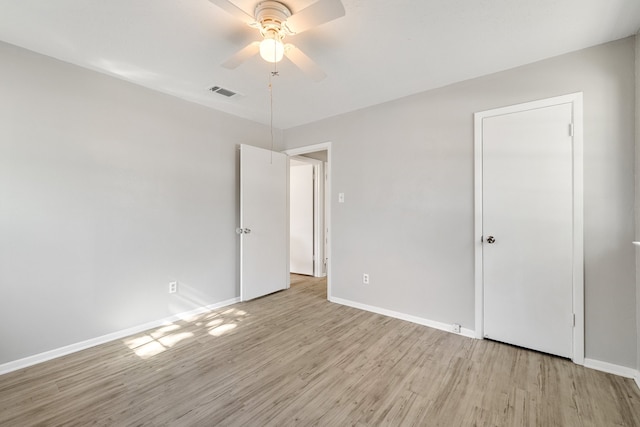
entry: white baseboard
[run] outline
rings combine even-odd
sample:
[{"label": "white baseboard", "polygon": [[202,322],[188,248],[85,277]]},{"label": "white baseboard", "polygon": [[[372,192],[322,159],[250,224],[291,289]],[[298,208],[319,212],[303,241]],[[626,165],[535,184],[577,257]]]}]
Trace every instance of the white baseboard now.
[{"label": "white baseboard", "polygon": [[632,368],[626,367],[605,362],[597,360],[585,358],[584,363],[585,367],[616,375],[628,378],[635,379],[638,384],[638,371]]},{"label": "white baseboard", "polygon": [[4,374],[47,361],[89,348],[115,340],[124,338],[144,331],[162,326],[182,319],[201,314],[239,302],[241,299],[236,297],[222,302],[216,303],[154,321],[132,327],[87,340],[62,347],[6,363],[0,365],[0,375]]},{"label": "white baseboard", "polygon": [[475,338],[475,331],[467,328],[462,328],[460,333],[452,332],[453,325],[423,318],[382,308],[373,306],[335,297],[330,297],[328,301],[335,303],[363,310],[391,317],[430,327],[470,338]]}]

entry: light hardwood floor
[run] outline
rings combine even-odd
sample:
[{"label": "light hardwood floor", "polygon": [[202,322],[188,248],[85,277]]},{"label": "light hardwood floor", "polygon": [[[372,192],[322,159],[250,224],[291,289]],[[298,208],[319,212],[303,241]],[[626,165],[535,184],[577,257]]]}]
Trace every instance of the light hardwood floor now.
[{"label": "light hardwood floor", "polygon": [[325,280],[294,276],[291,289],[257,300],[239,304],[15,372],[0,377],[0,426],[56,425],[243,426],[285,425],[364,426],[369,425],[486,426],[640,426],[640,393],[633,381],[585,368],[562,359],[485,340],[475,340],[327,302]]}]

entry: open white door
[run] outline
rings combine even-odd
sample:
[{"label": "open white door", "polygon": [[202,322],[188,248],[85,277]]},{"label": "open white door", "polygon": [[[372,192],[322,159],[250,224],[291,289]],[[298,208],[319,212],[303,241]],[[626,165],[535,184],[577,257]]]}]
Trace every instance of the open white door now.
[{"label": "open white door", "polygon": [[290,259],[290,272],[309,276],[314,275],[314,166],[291,158],[290,163]]},{"label": "open white door", "polygon": [[288,157],[283,154],[247,145],[241,145],[240,210],[241,219],[239,232],[241,236],[241,300],[245,301],[285,289],[288,283],[288,212],[287,189]]}]

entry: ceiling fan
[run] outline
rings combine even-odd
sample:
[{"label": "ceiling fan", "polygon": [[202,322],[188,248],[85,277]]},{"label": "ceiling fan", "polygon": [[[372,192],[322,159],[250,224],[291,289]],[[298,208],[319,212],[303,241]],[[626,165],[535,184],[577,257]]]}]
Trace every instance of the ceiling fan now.
[{"label": "ceiling fan", "polygon": [[294,35],[346,15],[341,0],[319,0],[296,13],[292,14],[289,8],[279,1],[268,0],[259,2],[254,10],[254,16],[250,15],[228,0],[209,0],[214,4],[247,24],[251,27],[259,30],[262,40],[253,42],[246,46],[224,62],[222,66],[229,69],[234,69],[251,57],[259,53],[264,60],[271,63],[277,63],[285,56],[311,78],[316,81],[324,79],[326,75],[315,62],[294,45],[289,43],[283,44],[284,37]]}]

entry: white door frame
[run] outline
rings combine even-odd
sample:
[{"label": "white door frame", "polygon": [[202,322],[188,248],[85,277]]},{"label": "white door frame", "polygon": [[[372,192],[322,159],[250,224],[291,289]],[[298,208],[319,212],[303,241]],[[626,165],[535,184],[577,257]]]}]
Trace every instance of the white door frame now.
[{"label": "white door frame", "polygon": [[572,149],[573,179],[573,258],[572,278],[573,296],[573,311],[575,318],[575,324],[573,330],[572,361],[577,364],[584,364],[584,260],[583,237],[583,95],[581,92],[474,113],[474,124],[475,186],[474,190],[475,200],[474,240],[475,262],[475,334],[477,339],[483,339],[484,335],[483,288],[483,251],[482,239],[483,221],[482,215],[483,191],[483,126],[483,119],[490,117],[557,105],[571,103],[573,114],[573,145]]},{"label": "white door frame", "polygon": [[314,277],[324,277],[323,267],[325,256],[322,243],[324,239],[323,225],[324,209],[324,161],[301,156],[290,156],[290,158],[313,166],[313,240],[313,254],[314,258],[313,263],[313,273]]},{"label": "white door frame", "polygon": [[326,171],[327,179],[325,187],[325,213],[325,228],[328,229],[327,236],[328,241],[326,242],[325,249],[325,256],[327,260],[327,298],[329,301],[332,297],[331,286],[332,281],[331,278],[331,248],[332,240],[331,235],[332,231],[331,222],[331,176],[332,158],[331,141],[292,149],[283,151],[285,155],[292,156],[296,156],[319,151],[327,150],[327,159],[328,159]]}]

